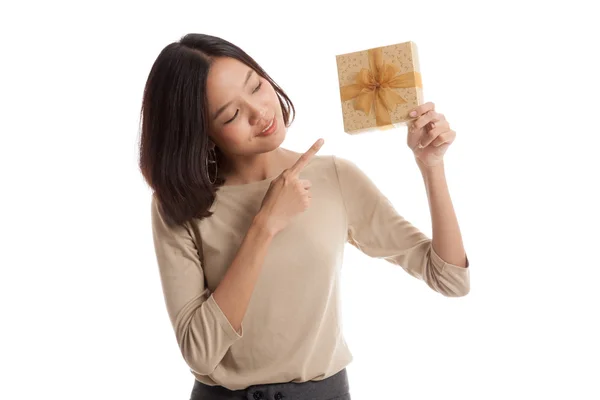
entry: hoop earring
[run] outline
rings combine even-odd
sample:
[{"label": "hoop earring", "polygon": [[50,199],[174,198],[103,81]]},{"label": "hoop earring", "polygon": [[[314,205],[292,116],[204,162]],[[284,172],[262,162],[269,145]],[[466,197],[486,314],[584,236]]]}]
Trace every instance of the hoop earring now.
[{"label": "hoop earring", "polygon": [[[209,155],[207,155],[206,162],[206,166],[208,178],[211,184],[215,184],[217,180],[217,172],[218,170],[216,158],[216,153],[214,149],[214,147],[212,147],[209,151]],[[211,181],[210,177],[210,173],[208,169],[208,164],[214,164],[215,170],[215,180]],[[213,155],[214,153],[214,160],[210,160],[210,153],[211,151]]]}]

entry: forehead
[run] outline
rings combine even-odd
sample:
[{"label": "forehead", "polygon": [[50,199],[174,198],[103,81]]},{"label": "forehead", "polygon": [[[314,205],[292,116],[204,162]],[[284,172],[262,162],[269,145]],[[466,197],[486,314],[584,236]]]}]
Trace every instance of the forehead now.
[{"label": "forehead", "polygon": [[[235,93],[243,89],[243,84],[247,73],[251,68],[238,60],[233,58],[216,58],[210,68],[207,78],[207,90],[209,98],[226,97],[226,98],[230,97],[232,93]],[[220,93],[224,96],[219,96]]]}]

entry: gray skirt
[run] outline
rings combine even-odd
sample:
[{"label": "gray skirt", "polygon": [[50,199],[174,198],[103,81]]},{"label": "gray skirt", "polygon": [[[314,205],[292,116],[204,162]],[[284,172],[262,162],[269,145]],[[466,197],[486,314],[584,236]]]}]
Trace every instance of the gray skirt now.
[{"label": "gray skirt", "polygon": [[292,382],[256,385],[252,385],[245,389],[236,390],[232,391],[222,386],[211,386],[195,380],[190,400],[351,400],[349,389],[349,385],[346,368],[334,375],[320,381]]}]

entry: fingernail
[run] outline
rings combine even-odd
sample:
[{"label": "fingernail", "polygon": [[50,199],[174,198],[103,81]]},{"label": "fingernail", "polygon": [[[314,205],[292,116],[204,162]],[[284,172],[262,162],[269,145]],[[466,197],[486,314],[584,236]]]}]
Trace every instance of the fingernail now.
[{"label": "fingernail", "polygon": [[410,116],[414,117],[415,115],[416,117],[417,113],[416,111],[412,111],[411,113],[410,111]]}]

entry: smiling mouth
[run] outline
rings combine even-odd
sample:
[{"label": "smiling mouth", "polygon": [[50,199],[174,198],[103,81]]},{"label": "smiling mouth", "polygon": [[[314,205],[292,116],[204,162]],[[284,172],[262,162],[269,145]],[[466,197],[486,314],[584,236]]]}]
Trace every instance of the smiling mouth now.
[{"label": "smiling mouth", "polygon": [[272,133],[276,127],[277,124],[275,116],[274,116],[267,127],[256,136],[263,136],[268,135]]}]

